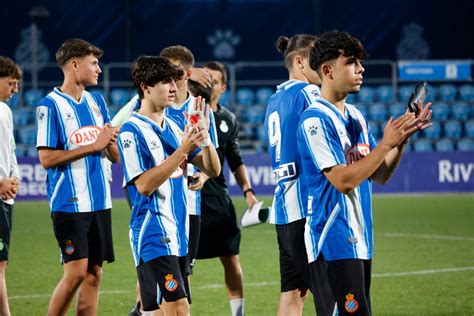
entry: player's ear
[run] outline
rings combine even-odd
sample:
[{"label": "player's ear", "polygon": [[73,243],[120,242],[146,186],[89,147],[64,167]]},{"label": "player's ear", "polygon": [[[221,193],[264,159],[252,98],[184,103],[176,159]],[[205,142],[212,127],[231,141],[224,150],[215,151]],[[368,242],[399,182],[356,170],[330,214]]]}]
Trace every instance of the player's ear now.
[{"label": "player's ear", "polygon": [[294,66],[298,67],[299,69],[303,69],[304,67],[303,61],[303,57],[300,55],[295,55],[294,60]]},{"label": "player's ear", "polygon": [[329,64],[326,63],[321,66],[321,70],[323,77],[330,77],[328,78],[333,79],[333,76],[332,71],[333,73],[332,66]]}]

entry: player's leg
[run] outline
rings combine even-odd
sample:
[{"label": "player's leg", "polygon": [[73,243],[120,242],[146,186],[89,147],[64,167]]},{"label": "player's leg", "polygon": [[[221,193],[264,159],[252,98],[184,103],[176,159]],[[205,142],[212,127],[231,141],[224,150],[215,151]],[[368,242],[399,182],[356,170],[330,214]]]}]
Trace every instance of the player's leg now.
[{"label": "player's leg", "polygon": [[11,232],[12,216],[13,207],[7,204],[0,200],[0,315],[4,315],[9,316],[10,312],[7,293],[5,273],[6,268],[8,261],[9,248]]},{"label": "player's leg", "polygon": [[[198,249],[200,235],[201,217],[198,215],[189,215],[189,233],[188,252],[185,258],[184,267],[184,274],[188,279],[188,286],[190,283],[190,276],[192,275]],[[190,289],[186,289],[188,294],[188,300],[191,305],[190,293]]]},{"label": "player's leg", "polygon": [[351,259],[346,259],[344,260],[340,260],[328,261],[328,269],[330,282],[334,292],[339,312],[339,315],[371,315],[369,293],[371,288],[366,288],[366,286],[370,286],[370,282],[367,284],[367,278],[370,279],[370,275],[366,275],[370,270],[370,262],[368,266],[367,260]]},{"label": "player's leg", "polygon": [[321,253],[316,260],[310,264],[311,282],[310,288],[313,295],[313,298],[316,311],[318,316],[329,316],[333,315],[336,305],[336,301],[329,277],[328,270],[328,265]]},{"label": "player's leg", "polygon": [[101,264],[93,264],[89,263],[86,275],[79,288],[77,302],[76,311],[76,315],[97,315],[100,284],[102,279],[102,269]]},{"label": "player's leg", "polygon": [[225,284],[231,307],[231,315],[243,315],[244,306],[243,305],[243,272],[240,263],[238,255],[229,255],[227,256],[221,256],[220,259],[222,263],[224,268],[225,278]]},{"label": "player's leg", "polygon": [[302,315],[304,303],[308,293],[309,285],[308,281],[310,278],[309,266],[304,243],[304,228],[305,220],[301,219],[292,223],[281,225],[276,225],[277,238],[279,246],[280,260],[280,268],[281,290],[280,299],[277,312],[277,315]]}]

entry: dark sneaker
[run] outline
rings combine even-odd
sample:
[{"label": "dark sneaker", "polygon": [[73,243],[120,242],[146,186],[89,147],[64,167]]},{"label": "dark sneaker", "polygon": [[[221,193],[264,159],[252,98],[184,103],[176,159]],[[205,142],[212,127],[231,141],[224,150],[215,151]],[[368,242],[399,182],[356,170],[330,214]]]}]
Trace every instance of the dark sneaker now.
[{"label": "dark sneaker", "polygon": [[140,311],[140,304],[141,306],[140,302],[137,302],[130,311],[128,315],[129,316],[139,316],[143,314]]}]

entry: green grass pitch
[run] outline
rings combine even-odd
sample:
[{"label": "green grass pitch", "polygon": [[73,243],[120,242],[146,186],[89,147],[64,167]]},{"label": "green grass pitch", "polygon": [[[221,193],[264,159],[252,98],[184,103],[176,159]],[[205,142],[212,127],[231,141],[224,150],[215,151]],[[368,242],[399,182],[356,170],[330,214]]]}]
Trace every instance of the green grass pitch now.
[{"label": "green grass pitch", "polygon": [[[456,195],[396,196],[375,196],[374,204],[375,250],[371,293],[374,315],[474,315],[474,194]],[[15,205],[10,262],[6,273],[12,315],[45,315],[51,293],[62,274],[62,269],[59,263],[59,252],[53,234],[48,205],[44,202],[19,202]],[[246,315],[275,315],[279,296],[279,267],[275,231],[273,225],[264,224],[243,229],[240,257],[244,273]],[[116,200],[113,209],[113,225],[116,262],[112,264],[104,264],[104,277],[101,289],[99,315],[126,315],[135,300],[135,270],[128,241],[128,222],[130,213],[124,200]],[[223,270],[218,259],[198,260],[191,282],[193,301],[191,311],[193,315],[230,315],[223,279]],[[308,297],[304,312],[305,315],[315,315],[312,297]],[[234,198],[237,210],[243,210],[243,199]],[[266,205],[270,204],[270,199],[265,197]]]}]

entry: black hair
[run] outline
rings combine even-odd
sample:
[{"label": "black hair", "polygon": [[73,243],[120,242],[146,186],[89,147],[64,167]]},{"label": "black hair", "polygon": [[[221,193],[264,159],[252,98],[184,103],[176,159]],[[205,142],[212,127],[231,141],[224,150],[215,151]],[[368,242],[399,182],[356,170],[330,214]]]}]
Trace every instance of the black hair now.
[{"label": "black hair", "polygon": [[0,57],[0,78],[6,77],[10,77],[14,79],[20,80],[22,77],[22,72],[20,68],[14,61],[7,57],[1,56]]},{"label": "black hair", "polygon": [[285,67],[290,70],[293,62],[293,58],[295,54],[301,54],[305,58],[309,58],[309,54],[310,50],[314,45],[315,41],[317,38],[316,36],[307,34],[298,34],[289,38],[285,36],[281,36],[277,39],[276,44],[276,48],[279,52],[283,53],[284,57]]},{"label": "black hair", "polygon": [[156,56],[141,56],[135,60],[132,66],[132,81],[139,95],[140,99],[142,99],[144,95],[143,91],[140,86],[143,83],[149,86],[153,86],[159,82],[167,83],[173,81],[179,80],[183,76],[184,72],[172,64],[168,59]]},{"label": "black hair", "polygon": [[208,103],[212,94],[213,90],[212,85],[211,87],[207,86],[208,87],[203,86],[197,82],[189,79],[188,84],[188,88],[191,93],[194,97],[196,97],[200,96],[206,100],[206,103]]},{"label": "black hair", "polygon": [[216,61],[211,61],[204,65],[204,68],[207,68],[212,70],[219,71],[222,75],[222,83],[225,84],[226,84],[227,80],[227,68],[223,63]]},{"label": "black hair", "polygon": [[87,56],[92,55],[99,59],[103,54],[103,50],[84,40],[80,39],[71,39],[64,42],[61,46],[56,53],[56,61],[61,68],[69,59],[76,57],[83,57]]},{"label": "black hair", "polygon": [[347,57],[354,57],[360,60],[368,58],[368,55],[360,41],[351,35],[349,33],[335,30],[335,31],[326,32],[318,36],[315,45],[310,52],[310,67],[314,70],[321,76],[321,65],[328,61],[336,59],[341,55]]}]

